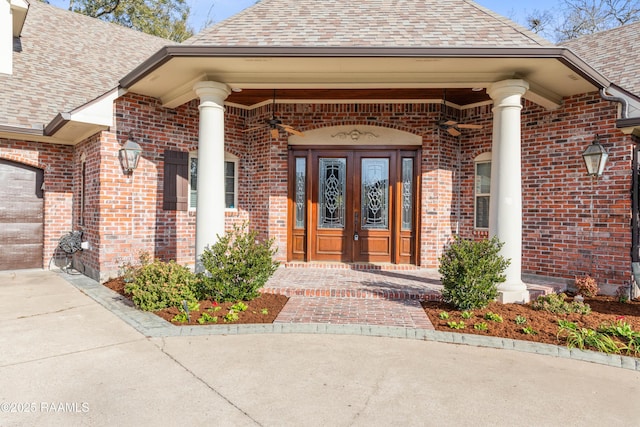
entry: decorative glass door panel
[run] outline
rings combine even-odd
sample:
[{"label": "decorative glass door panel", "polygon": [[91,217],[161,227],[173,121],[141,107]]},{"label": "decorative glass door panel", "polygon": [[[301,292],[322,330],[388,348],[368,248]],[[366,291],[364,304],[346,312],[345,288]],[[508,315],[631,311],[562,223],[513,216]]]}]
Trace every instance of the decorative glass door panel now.
[{"label": "decorative glass door panel", "polygon": [[307,226],[308,196],[307,159],[300,154],[296,156],[292,156],[290,162],[292,166],[290,178],[290,186],[291,202],[289,212],[289,216],[292,225],[289,232],[288,245],[288,259],[298,261],[305,261],[307,258]]},{"label": "decorative glass door panel", "polygon": [[307,200],[306,195],[306,158],[302,157],[294,159],[296,160],[295,170],[295,228],[300,229],[305,229],[305,221]]},{"label": "decorative glass door panel", "polygon": [[310,236],[310,259],[318,261],[330,261],[351,262],[353,224],[351,220],[353,212],[353,197],[352,193],[353,179],[353,157],[351,152],[338,152],[325,151],[312,154],[312,168],[308,176],[313,180],[311,188],[311,224],[309,228]]},{"label": "decorative glass door panel", "polygon": [[414,206],[413,202],[414,198],[414,181],[413,158],[402,158],[402,184],[401,191],[402,189],[401,200],[401,229],[405,231],[413,229],[413,212]]},{"label": "decorative glass door panel", "polygon": [[400,207],[398,208],[400,219],[399,229],[396,239],[397,243],[395,259],[397,263],[412,263],[415,258],[415,249],[416,239],[415,234],[416,212],[416,188],[415,153],[409,153],[405,152],[400,154],[400,177],[399,188],[400,194],[398,198]]},{"label": "decorative glass door panel", "polygon": [[389,229],[389,158],[382,159],[362,159],[361,175],[361,197],[362,229]]},{"label": "decorative glass door panel", "polygon": [[342,158],[337,159],[321,158],[319,161],[319,189],[318,202],[319,206],[318,213],[318,226],[321,228],[337,228],[344,229],[345,225],[346,177],[346,159]]},{"label": "decorative glass door panel", "polygon": [[355,192],[357,196],[354,208],[354,214],[357,223],[354,242],[354,261],[363,262],[379,262],[388,263],[392,262],[393,234],[390,226],[391,222],[391,210],[393,190],[390,184],[390,175],[395,175],[395,153],[386,151],[381,153],[362,152],[356,154]]}]

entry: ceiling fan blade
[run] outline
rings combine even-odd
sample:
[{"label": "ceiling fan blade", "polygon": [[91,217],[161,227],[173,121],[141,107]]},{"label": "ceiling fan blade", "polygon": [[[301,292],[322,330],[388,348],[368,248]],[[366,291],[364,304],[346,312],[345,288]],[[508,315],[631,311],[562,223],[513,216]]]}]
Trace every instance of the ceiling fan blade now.
[{"label": "ceiling fan blade", "polygon": [[482,125],[472,124],[460,124],[456,126],[461,129],[482,129],[483,127]]},{"label": "ceiling fan blade", "polygon": [[447,132],[453,136],[460,136],[461,134],[461,132],[455,128],[453,127],[449,127],[448,129],[447,127]]},{"label": "ceiling fan blade", "polygon": [[264,128],[264,124],[263,126],[258,126],[242,130],[241,132],[249,132],[255,130]]},{"label": "ceiling fan blade", "polygon": [[458,122],[457,122],[453,120],[447,120],[449,121],[445,121],[443,124],[447,126],[453,126],[457,125]]},{"label": "ceiling fan blade", "polygon": [[270,131],[271,137],[275,139],[277,139],[279,136],[279,132],[277,128],[272,128]]},{"label": "ceiling fan blade", "polygon": [[289,125],[282,124],[280,127],[287,132],[289,132],[289,133],[303,137],[306,136],[302,132],[295,129]]}]

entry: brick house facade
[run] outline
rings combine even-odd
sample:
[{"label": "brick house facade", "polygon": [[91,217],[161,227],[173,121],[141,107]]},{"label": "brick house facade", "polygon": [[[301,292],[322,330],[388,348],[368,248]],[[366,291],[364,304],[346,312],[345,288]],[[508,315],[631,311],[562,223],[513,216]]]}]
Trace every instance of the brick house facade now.
[{"label": "brick house facade", "polygon": [[[443,250],[455,235],[479,240],[493,233],[491,227],[477,226],[477,158],[490,159],[497,140],[511,141],[499,124],[503,119],[489,92],[505,78],[503,68],[488,77],[491,63],[518,74],[522,65],[505,62],[494,52],[473,66],[488,67],[484,73],[464,83],[456,81],[471,64],[451,62],[430,80],[410,83],[394,68],[368,79],[369,57],[382,58],[373,66],[387,67],[387,61],[403,61],[399,67],[417,67],[416,75],[430,75],[432,63],[445,62],[454,54],[462,61],[478,61],[476,51],[422,51],[420,45],[406,55],[404,40],[387,40],[391,54],[348,43],[317,53],[317,46],[299,45],[303,50],[277,50],[278,46],[296,46],[301,41],[273,32],[273,50],[241,50],[242,35],[257,34],[256,25],[270,26],[261,13],[267,2],[280,5],[288,0],[268,0],[254,6],[256,20],[249,13],[213,27],[180,46],[170,46],[152,56],[167,41],[144,39],[146,50],[126,68],[113,71],[112,80],[88,98],[76,97],[42,111],[36,119],[49,124],[38,134],[24,127],[32,113],[10,116],[0,126],[0,159],[41,169],[44,175],[44,213],[41,267],[48,268],[55,257],[59,238],[71,230],[81,230],[88,247],[74,255],[74,267],[101,282],[118,274],[123,263],[135,262],[141,252],[193,266],[196,259],[197,211],[188,195],[191,158],[198,158],[198,148],[214,142],[203,138],[203,101],[191,88],[195,82],[211,80],[229,88],[223,115],[224,153],[234,159],[236,205],[224,211],[225,229],[247,222],[265,238],[274,238],[279,261],[291,262],[295,186],[291,150],[307,151],[307,160],[325,157],[381,158],[382,146],[391,160],[405,152],[415,153],[414,217],[410,241],[412,262],[384,262],[398,267],[436,268]],[[609,294],[631,281],[634,159],[636,144],[634,115],[621,117],[619,103],[635,106],[632,94],[615,87],[616,103],[601,94],[611,83],[573,54],[530,35],[520,40],[522,30],[501,21],[492,31],[500,35],[505,51],[531,69],[531,88],[519,103],[521,165],[521,272],[569,280],[580,274],[592,274]],[[274,138],[267,122],[276,119],[305,134],[341,129],[390,135],[411,135],[419,144],[382,142],[376,147],[354,139],[318,146],[297,145],[295,137],[282,128]],[[62,20],[89,19],[39,3],[31,6],[24,25],[25,57],[16,59],[16,72],[5,79],[19,95],[18,79],[29,50],[30,25],[39,28],[47,14]],[[596,180],[586,176],[581,153],[597,137],[610,154],[605,174]],[[128,139],[142,146],[141,162],[132,174],[123,173],[118,153]],[[362,74],[363,82],[333,82],[321,72],[306,69],[300,58],[317,63],[317,68],[347,81],[353,75],[333,70],[334,61],[342,61]],[[486,37],[468,30],[464,46],[484,53]],[[479,125],[455,135],[442,119]],[[89,120],[80,115],[97,105],[107,106],[105,117]],[[556,82],[559,71],[576,83],[563,96]],[[318,183],[305,181],[306,188],[316,192],[308,196],[308,209],[316,209]],[[303,260],[311,260],[311,231],[305,229]],[[399,179],[388,187],[399,203],[403,184]],[[391,232],[391,251],[395,254],[404,240]],[[105,33],[113,30],[99,22],[86,22]],[[118,94],[106,100],[97,97],[115,87]],[[316,222],[315,212],[305,214],[307,228]],[[496,14],[482,8],[477,22]],[[210,47],[225,42],[234,54]],[[507,169],[493,161],[492,175]],[[220,159],[210,166],[222,175]],[[424,13],[422,2],[416,2],[416,14]],[[198,199],[207,182],[198,182]],[[272,88],[283,94],[276,104]],[[296,73],[308,79],[295,85]],[[202,63],[182,61],[183,55]],[[238,33],[238,21],[247,28]],[[57,116],[51,112],[72,111]],[[458,76],[444,79],[447,73]]]},{"label": "brick house facade", "polygon": [[[602,285],[618,286],[628,281],[631,204],[631,160],[635,144],[630,137],[614,131],[617,106],[601,99],[597,92],[564,99],[563,108],[550,113],[528,102],[523,111],[523,204],[524,242],[523,273],[562,278],[588,273],[598,277]],[[122,175],[117,158],[118,151],[128,136],[126,131],[101,134],[102,160],[99,167],[88,169],[98,173],[99,178],[85,178],[101,184],[100,191],[113,197],[102,200],[98,207],[86,201],[84,226],[78,215],[80,208],[76,205],[73,229],[83,229],[92,248],[78,255],[78,260],[90,271],[101,272],[103,279],[115,274],[124,262],[134,262],[140,250],[159,258],[193,265],[195,222],[193,211],[167,211],[162,208],[163,152],[170,149],[189,153],[197,149],[198,118],[197,103],[193,101],[176,109],[163,108],[157,100],[129,93],[116,102],[117,129],[130,129],[132,123],[144,122],[149,129],[162,129],[136,136],[143,149],[141,164],[132,176]],[[491,107],[486,106],[460,111],[466,120],[487,125],[467,138],[452,138],[432,126],[440,113],[438,104],[280,104],[278,117],[305,132],[317,127],[371,125],[394,128],[419,135],[422,139],[421,199],[422,203],[420,265],[429,268],[437,267],[437,259],[456,231],[464,238],[483,238],[489,233],[474,228],[474,158],[491,150]],[[287,262],[287,237],[286,220],[288,175],[286,138],[274,142],[264,131],[260,138],[245,139],[241,130],[269,117],[269,107],[249,111],[231,106],[226,112],[225,150],[239,157],[239,190],[237,211],[226,213],[227,227],[247,221],[265,237],[275,237],[279,260]],[[611,154],[606,175],[595,181],[586,177],[581,153],[597,133]],[[81,156],[96,143],[95,137],[75,147],[74,166],[80,176]],[[263,171],[259,166],[265,162],[271,166]],[[89,219],[97,216],[99,220],[91,224]]]}]

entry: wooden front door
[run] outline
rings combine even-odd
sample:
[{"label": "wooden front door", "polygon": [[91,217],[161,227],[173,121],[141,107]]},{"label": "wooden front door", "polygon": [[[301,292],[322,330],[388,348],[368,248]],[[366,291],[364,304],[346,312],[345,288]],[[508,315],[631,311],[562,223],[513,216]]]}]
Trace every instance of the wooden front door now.
[{"label": "wooden front door", "polygon": [[358,150],[292,150],[290,159],[289,260],[382,263],[415,263],[417,190],[416,165],[417,151],[380,149]]}]

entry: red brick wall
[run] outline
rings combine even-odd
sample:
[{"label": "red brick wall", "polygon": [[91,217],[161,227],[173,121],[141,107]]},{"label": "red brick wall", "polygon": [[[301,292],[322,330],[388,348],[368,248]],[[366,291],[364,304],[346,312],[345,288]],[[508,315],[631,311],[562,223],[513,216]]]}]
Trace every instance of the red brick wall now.
[{"label": "red brick wall", "polygon": [[[112,132],[104,132],[96,138],[99,143],[97,152],[91,151],[91,157],[99,156],[98,172],[92,171],[99,184],[99,197],[95,206],[96,221],[85,224],[86,234],[91,237],[91,245],[99,257],[96,268],[101,281],[117,275],[121,266],[129,262],[136,262],[141,252],[146,252],[159,259],[174,260],[182,264],[194,265],[195,252],[195,211],[168,211],[163,209],[163,154],[166,149],[189,152],[197,150],[198,136],[198,102],[193,101],[176,109],[163,108],[157,100],[133,94],[128,94],[115,102],[116,125]],[[227,107],[226,151],[240,158],[239,185],[239,210],[227,212],[227,227],[248,220],[250,215],[243,207],[251,196],[248,188],[244,161],[247,156],[242,132],[245,111]],[[140,145],[143,151],[138,167],[132,175],[124,175],[118,157],[119,150],[129,137]],[[85,151],[90,151],[93,147],[90,140],[78,146],[77,158]],[[94,268],[95,260],[86,252],[87,264]]]},{"label": "red brick wall", "polygon": [[[525,100],[522,115],[523,253],[523,272],[570,279],[582,274],[590,274],[596,278],[603,289],[609,292],[629,280],[631,235],[631,170],[633,141],[615,128],[616,104],[601,100],[597,92],[565,99],[560,110],[547,111]],[[461,231],[464,236],[483,235],[473,231],[473,160],[479,154],[491,150],[491,122],[487,106],[463,112],[463,120],[486,125],[484,129],[462,140],[462,164]],[[597,134],[601,135],[601,142],[610,153],[609,162],[603,176],[595,181],[588,177],[581,154]]]},{"label": "red brick wall", "polygon": [[[566,99],[562,110],[548,113],[529,105],[523,119],[523,197],[524,214],[523,255],[527,271],[557,277],[571,277],[587,273],[595,277],[601,286],[618,286],[629,280],[631,235],[631,170],[633,147],[632,140],[615,127],[617,104],[601,100],[598,92]],[[601,142],[609,152],[609,161],[603,176],[597,180],[588,177],[581,154],[593,140],[596,134],[600,134]]]},{"label": "red brick wall", "polygon": [[[100,152],[102,139],[100,134],[81,142],[75,146],[72,165],[76,179],[73,186],[74,190],[73,219],[74,229],[83,231],[83,240],[89,242],[89,248],[75,255],[76,268],[91,277],[98,278],[100,267],[99,253],[100,245],[99,223],[100,217],[100,202],[99,198],[101,185],[100,174],[100,165],[101,159]],[[84,208],[82,204],[82,166],[83,160],[85,164],[84,201]]]},{"label": "red brick wall", "polygon": [[76,177],[72,168],[68,167],[72,164],[73,147],[64,145],[34,142],[0,139],[0,158],[10,160],[39,168],[44,170],[44,235],[43,268],[47,268],[61,237],[72,230],[72,216],[73,184]]}]

